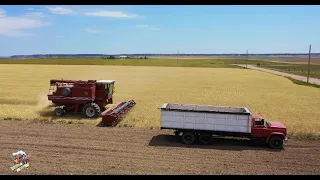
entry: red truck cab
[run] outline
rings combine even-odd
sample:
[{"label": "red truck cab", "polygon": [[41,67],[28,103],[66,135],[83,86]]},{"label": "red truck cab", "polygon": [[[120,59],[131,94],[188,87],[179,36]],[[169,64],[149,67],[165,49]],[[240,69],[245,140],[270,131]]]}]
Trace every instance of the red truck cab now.
[{"label": "red truck cab", "polygon": [[255,113],[256,114],[252,114],[252,118],[251,137],[253,139],[264,139],[266,143],[270,146],[270,148],[276,149],[280,149],[283,145],[283,141],[287,141],[287,129],[282,123],[278,122],[269,122],[265,119],[263,115]]}]

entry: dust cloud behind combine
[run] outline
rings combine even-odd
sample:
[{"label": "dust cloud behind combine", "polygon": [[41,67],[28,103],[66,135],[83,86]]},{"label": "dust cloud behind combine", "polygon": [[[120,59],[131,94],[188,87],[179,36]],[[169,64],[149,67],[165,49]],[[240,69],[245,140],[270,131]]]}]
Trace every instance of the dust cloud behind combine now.
[{"label": "dust cloud behind combine", "polygon": [[48,99],[47,94],[48,94],[48,90],[46,93],[41,93],[40,98],[39,96],[38,102],[36,106],[35,111],[39,113],[40,116],[47,117],[52,117],[53,115],[54,106],[53,105]]}]

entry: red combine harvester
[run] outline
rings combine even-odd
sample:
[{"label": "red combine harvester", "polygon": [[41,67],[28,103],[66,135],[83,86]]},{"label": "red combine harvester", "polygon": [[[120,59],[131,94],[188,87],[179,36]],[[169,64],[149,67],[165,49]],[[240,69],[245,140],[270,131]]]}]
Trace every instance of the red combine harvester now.
[{"label": "red combine harvester", "polygon": [[115,87],[114,86],[115,80],[89,80],[85,81],[79,80],[65,80],[50,80],[50,87],[48,96],[48,100],[52,101],[52,102],[56,108],[53,113],[57,116],[63,116],[66,112],[77,113],[82,113],[85,117],[90,118],[96,118],[102,115],[102,124],[113,125],[117,124],[122,117],[136,104],[133,100],[118,103],[115,108],[111,109],[107,109],[105,106],[113,103],[113,95]]}]

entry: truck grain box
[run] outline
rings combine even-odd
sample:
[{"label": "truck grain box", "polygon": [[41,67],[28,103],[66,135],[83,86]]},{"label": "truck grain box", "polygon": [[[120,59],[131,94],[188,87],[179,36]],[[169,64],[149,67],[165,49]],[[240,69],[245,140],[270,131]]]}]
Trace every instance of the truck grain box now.
[{"label": "truck grain box", "polygon": [[267,122],[262,114],[252,113],[247,107],[234,107],[212,106],[204,105],[182,104],[170,104],[166,103],[161,108],[161,129],[171,129],[175,130],[175,135],[185,144],[193,144],[197,139],[203,144],[209,144],[212,140],[212,135],[243,137],[251,139],[261,139],[268,143],[269,147],[275,149],[283,149],[283,141],[286,140],[287,131],[285,126],[278,122]]}]

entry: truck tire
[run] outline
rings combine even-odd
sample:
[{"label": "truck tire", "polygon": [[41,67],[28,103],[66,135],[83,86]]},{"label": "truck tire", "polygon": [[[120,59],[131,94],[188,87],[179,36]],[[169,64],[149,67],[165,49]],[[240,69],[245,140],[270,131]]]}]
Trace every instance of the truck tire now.
[{"label": "truck tire", "polygon": [[199,140],[200,144],[205,145],[211,144],[213,139],[212,135],[210,134],[205,133],[201,133],[199,136]]},{"label": "truck tire", "polygon": [[61,93],[63,96],[69,96],[71,92],[71,89],[69,88],[64,88]]},{"label": "truck tire", "polygon": [[100,114],[101,113],[100,108],[96,103],[89,103],[85,105],[83,109],[83,113],[85,117],[90,118],[97,118]]},{"label": "truck tire", "polygon": [[54,111],[54,115],[58,117],[59,117],[63,116],[64,112],[65,111],[61,108],[56,108]]},{"label": "truck tire", "polygon": [[194,143],[196,138],[194,133],[190,132],[184,132],[182,135],[181,140],[183,144],[185,144],[190,145]]},{"label": "truck tire", "polygon": [[174,134],[178,141],[180,141],[181,140],[180,131],[176,130],[175,132],[174,130]]},{"label": "truck tire", "polygon": [[282,137],[277,135],[273,135],[273,137],[272,135],[268,142],[269,147],[272,149],[283,149],[283,139]]}]

